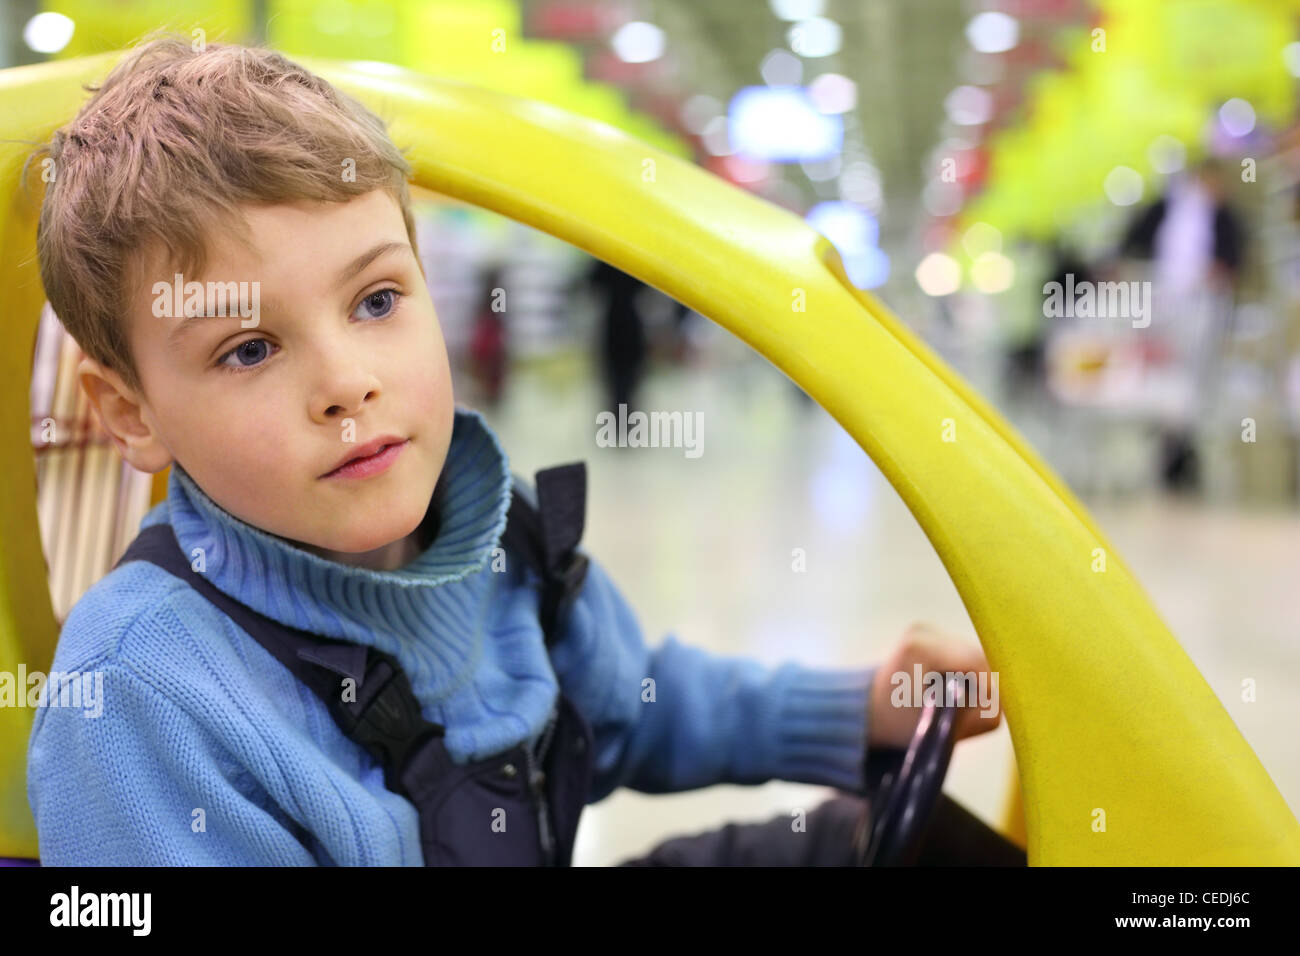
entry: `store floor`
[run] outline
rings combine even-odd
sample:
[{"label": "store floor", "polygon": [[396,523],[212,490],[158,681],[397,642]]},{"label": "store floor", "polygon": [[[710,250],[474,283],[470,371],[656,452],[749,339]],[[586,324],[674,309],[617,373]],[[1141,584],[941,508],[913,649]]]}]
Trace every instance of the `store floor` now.
[{"label": "store floor", "polygon": [[[519,473],[578,459],[587,461],[590,497],[584,545],[605,566],[639,616],[645,638],[653,647],[668,633],[718,654],[749,656],[773,665],[792,658],[812,667],[863,667],[879,661],[913,620],[925,620],[962,639],[976,641],[971,622],[945,570],[909,512],[864,453],[825,412],[801,399],[786,378],[761,362],[729,367],[655,374],[639,399],[642,409],[702,414],[703,439],[698,456],[682,447],[603,448],[597,446],[595,417],[604,399],[590,383],[521,372],[511,383],[504,406],[486,413]],[[1300,760],[1293,740],[1300,709],[1293,678],[1300,668],[1300,513],[1294,509],[1251,513],[1217,510],[1156,496],[1089,506],[1263,763],[1292,809],[1300,813]],[[575,853],[576,865],[608,865],[642,853],[667,837],[813,807],[833,791],[774,781],[759,787],[722,785],[682,794],[646,795],[622,789],[584,812]],[[959,744],[946,782],[947,792],[996,825],[1009,786],[1011,739],[1004,723],[997,731]],[[1243,679],[1256,680],[1257,701],[1241,702]],[[796,549],[803,549],[806,572],[791,570]]]}]

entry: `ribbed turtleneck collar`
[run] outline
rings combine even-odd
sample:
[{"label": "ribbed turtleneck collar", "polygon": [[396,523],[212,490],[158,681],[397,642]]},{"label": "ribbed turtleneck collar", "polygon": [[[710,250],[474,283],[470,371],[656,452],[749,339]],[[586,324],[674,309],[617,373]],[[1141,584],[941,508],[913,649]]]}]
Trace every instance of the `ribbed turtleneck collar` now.
[{"label": "ribbed turtleneck collar", "polygon": [[202,547],[207,576],[216,587],[257,611],[280,622],[327,637],[368,644],[399,656],[413,681],[427,680],[433,693],[452,689],[474,663],[484,627],[489,574],[483,573],[504,529],[511,496],[512,479],[507,455],[478,412],[458,406],[443,476],[444,496],[434,541],[410,563],[391,571],[359,568],[323,558],[238,519],[213,501],[178,464],[173,466],[168,495],[168,518],[186,555]]}]

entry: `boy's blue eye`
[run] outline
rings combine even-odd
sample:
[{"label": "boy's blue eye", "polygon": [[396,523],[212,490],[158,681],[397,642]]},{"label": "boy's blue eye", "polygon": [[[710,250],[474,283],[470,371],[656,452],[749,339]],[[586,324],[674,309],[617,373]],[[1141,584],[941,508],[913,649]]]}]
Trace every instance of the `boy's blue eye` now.
[{"label": "boy's blue eye", "polygon": [[364,318],[382,318],[392,311],[396,302],[397,290],[390,288],[378,290],[370,294],[363,299],[353,314],[364,311],[368,314],[357,316]]},{"label": "boy's blue eye", "polygon": [[[220,364],[232,370],[254,367],[259,364],[264,356],[269,354],[269,343],[264,339],[252,339],[241,343],[229,352],[222,356]],[[234,356],[237,362],[233,364],[226,360]]]}]

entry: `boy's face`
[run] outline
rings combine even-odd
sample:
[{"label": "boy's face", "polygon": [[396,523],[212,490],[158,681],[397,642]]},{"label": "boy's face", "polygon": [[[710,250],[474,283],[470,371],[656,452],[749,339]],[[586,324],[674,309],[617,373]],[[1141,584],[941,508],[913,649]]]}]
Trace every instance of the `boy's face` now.
[{"label": "boy's face", "polygon": [[[240,289],[247,306],[256,281],[260,308],[255,328],[233,305],[222,309],[209,297],[207,311],[226,315],[194,319],[181,331],[183,312],[160,318],[155,313],[163,282],[174,286],[174,270],[149,262],[134,295],[129,340],[146,395],[138,398],[140,424],[124,438],[126,458],[146,471],[158,471],[174,458],[214,501],[241,520],[321,554],[374,552],[380,566],[396,567],[415,555],[409,538],[423,519],[449,447],[455,411],[446,349],[424,277],[409,242],[399,204],[385,191],[377,190],[345,202],[243,207],[255,249],[228,235],[211,237],[205,275],[182,277],[182,281],[249,283]],[[369,441],[389,435],[405,442],[385,471],[365,477],[325,476]]]}]

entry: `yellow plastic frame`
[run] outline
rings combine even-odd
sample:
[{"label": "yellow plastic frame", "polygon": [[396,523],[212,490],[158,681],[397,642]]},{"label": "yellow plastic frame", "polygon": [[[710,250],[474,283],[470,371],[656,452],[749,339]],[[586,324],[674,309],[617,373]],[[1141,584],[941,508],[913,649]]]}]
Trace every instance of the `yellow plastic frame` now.
[{"label": "yellow plastic frame", "polygon": [[[303,58],[304,63],[390,120],[393,139],[409,149],[417,184],[544,230],[618,266],[732,331],[794,379],[858,441],[908,505],[952,577],[994,670],[1017,756],[1030,864],[1145,865],[1300,864],[1300,824],[1216,696],[1157,614],[1137,581],[1073,495],[1006,422],[874,297],[851,286],[832,246],[798,217],[604,124],[545,105],[415,73]],[[0,442],[14,452],[0,480],[0,670],[48,669],[56,638],[37,523],[27,395],[31,357],[42,294],[34,253],[36,207],[20,190],[19,173],[29,149],[74,115],[85,97],[81,85],[102,78],[120,53],[0,71],[0,195],[9,201],[0,218],[0,310],[22,347],[1,353]],[[25,754],[32,713],[0,708],[0,855],[36,856],[36,840],[24,791]]]}]

